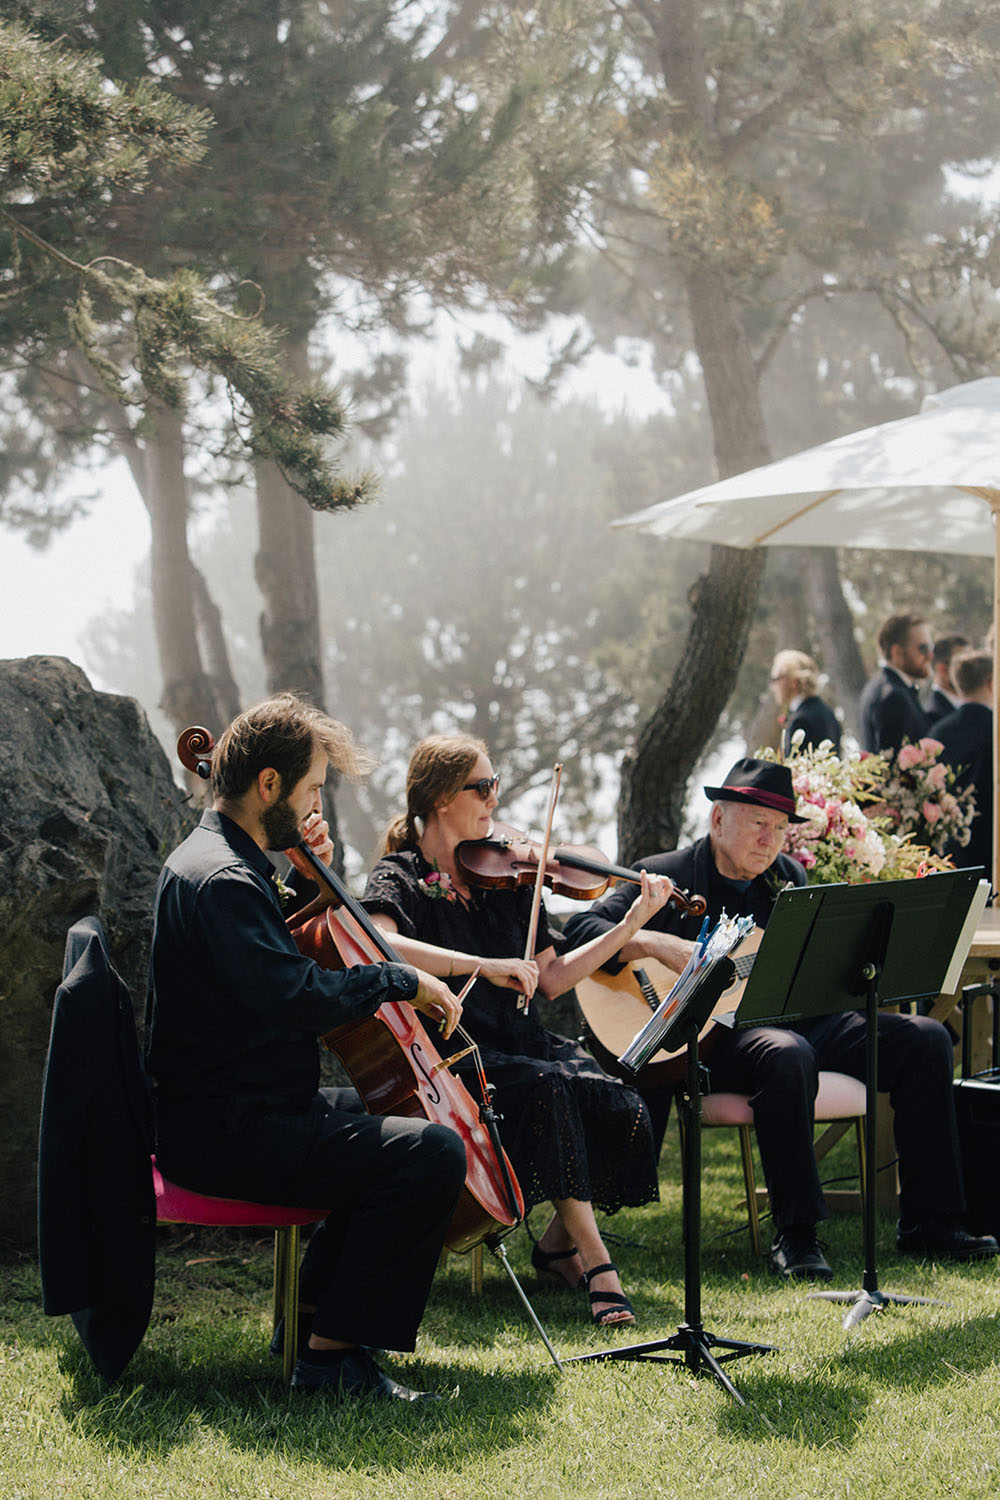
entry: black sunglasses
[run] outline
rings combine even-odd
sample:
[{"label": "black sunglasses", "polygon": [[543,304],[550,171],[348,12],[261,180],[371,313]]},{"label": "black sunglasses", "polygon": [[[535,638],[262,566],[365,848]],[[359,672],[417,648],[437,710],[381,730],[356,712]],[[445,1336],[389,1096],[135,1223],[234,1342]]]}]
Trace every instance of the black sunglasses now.
[{"label": "black sunglasses", "polygon": [[501,778],[498,774],[491,777],[484,777],[474,782],[465,784],[462,789],[475,791],[485,803],[493,792],[498,792]]}]

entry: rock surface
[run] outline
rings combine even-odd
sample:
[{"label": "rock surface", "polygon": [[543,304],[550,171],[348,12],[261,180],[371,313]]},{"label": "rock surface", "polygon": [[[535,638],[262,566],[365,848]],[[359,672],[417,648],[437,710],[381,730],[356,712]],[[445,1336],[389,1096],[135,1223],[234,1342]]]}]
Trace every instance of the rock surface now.
[{"label": "rock surface", "polygon": [[81,915],[96,914],[106,927],[113,960],[130,989],[141,1025],[154,886],[163,860],[196,820],[184,793],[175,782],[167,759],[136,700],[95,691],[82,671],[64,658],[41,656],[0,662],[0,1217],[0,1251],[30,1248],[35,1233],[35,1169],[40,1095],[53,998],[61,977],[66,932]]}]

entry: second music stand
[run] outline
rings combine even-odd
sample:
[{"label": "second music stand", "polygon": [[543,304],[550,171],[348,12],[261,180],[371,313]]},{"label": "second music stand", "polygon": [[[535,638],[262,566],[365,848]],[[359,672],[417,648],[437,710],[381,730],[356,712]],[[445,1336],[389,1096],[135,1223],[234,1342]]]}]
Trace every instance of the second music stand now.
[{"label": "second music stand", "polygon": [[876,1199],[878,1012],[880,1006],[930,998],[953,990],[988,889],[980,868],[935,873],[925,878],[857,885],[806,886],[779,894],[734,1023],[739,1027],[785,1023],[863,1007],[866,1015],[866,1100],[865,1145],[868,1164],[864,1199],[863,1232],[865,1267],[860,1291],[811,1293],[813,1299],[850,1302],[843,1326],[848,1330],[887,1303],[927,1303],[933,1299],[879,1291],[876,1261]]}]

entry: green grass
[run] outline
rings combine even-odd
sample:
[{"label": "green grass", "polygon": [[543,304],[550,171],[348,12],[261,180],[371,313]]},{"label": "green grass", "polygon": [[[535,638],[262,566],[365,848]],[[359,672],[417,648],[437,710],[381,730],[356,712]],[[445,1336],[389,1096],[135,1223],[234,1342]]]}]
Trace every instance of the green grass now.
[{"label": "green grass", "polygon": [[[842,1308],[778,1283],[750,1256],[746,1233],[733,1233],[740,1182],[733,1132],[711,1131],[705,1139],[702,1304],[704,1327],[719,1336],[777,1345],[776,1352],[738,1360],[725,1366],[749,1404],[742,1409],[712,1379],[672,1364],[609,1362],[554,1368],[500,1267],[487,1257],[485,1295],[471,1299],[466,1259],[451,1256],[435,1282],[417,1354],[385,1361],[403,1379],[450,1395],[433,1409],[331,1404],[284,1390],[277,1362],[267,1356],[271,1242],[243,1237],[165,1238],[159,1255],[156,1305],[147,1337],[119,1385],[109,1391],[94,1374],[67,1319],[48,1319],[40,1312],[37,1274],[31,1264],[0,1267],[0,1494],[4,1500],[122,1500],[203,1496],[221,1500],[479,1500],[483,1497],[652,1497],[895,1500],[945,1496],[981,1500],[1000,1493],[1000,1376],[997,1335],[1000,1265],[945,1267],[898,1258],[890,1220],[879,1222],[880,1288],[939,1298],[942,1305],[889,1307],[845,1334]],[[685,1318],[676,1139],[672,1132],[663,1155],[663,1203],[616,1216],[604,1226],[624,1240],[611,1246],[641,1320],[634,1338],[670,1337]],[[507,1242],[510,1258],[561,1357],[617,1345],[628,1339],[591,1328],[582,1295],[535,1287],[527,1263],[528,1239],[521,1230]],[[840,1288],[861,1284],[860,1220],[844,1215],[823,1229]],[[841,1146],[831,1171],[849,1170],[850,1151]]]}]

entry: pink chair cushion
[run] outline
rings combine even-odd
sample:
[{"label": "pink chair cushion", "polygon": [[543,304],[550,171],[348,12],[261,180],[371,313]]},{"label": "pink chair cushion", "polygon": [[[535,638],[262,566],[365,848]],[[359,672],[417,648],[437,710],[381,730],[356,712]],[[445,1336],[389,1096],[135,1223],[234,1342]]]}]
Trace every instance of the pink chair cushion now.
[{"label": "pink chair cushion", "polygon": [[727,1126],[754,1125],[754,1115],[749,1103],[748,1095],[719,1092],[706,1094],[702,1100],[702,1124],[710,1126]]},{"label": "pink chair cushion", "polygon": [[[836,1072],[820,1071],[814,1118],[821,1122],[866,1115],[866,1092],[864,1084],[855,1078]],[[754,1116],[747,1095],[720,1092],[706,1094],[702,1101],[702,1121],[704,1125],[721,1126],[754,1125]]]},{"label": "pink chair cushion", "polygon": [[161,1174],[154,1156],[151,1160],[158,1222],[188,1224],[215,1227],[279,1227],[314,1223],[326,1217],[328,1210],[269,1205],[203,1195],[175,1184]]}]

